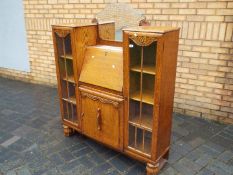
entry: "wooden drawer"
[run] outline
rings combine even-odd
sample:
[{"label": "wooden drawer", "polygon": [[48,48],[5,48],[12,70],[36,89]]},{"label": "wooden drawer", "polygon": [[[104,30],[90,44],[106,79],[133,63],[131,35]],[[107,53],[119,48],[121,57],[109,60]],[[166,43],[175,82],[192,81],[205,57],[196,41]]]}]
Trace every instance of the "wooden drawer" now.
[{"label": "wooden drawer", "polygon": [[121,103],[122,99],[117,99],[119,100],[113,101],[114,97],[106,98],[99,96],[104,94],[99,94],[96,92],[92,93],[83,91],[81,91],[81,104],[82,126],[82,132],[86,135],[92,138],[110,146],[117,149],[122,149],[123,145],[121,140],[123,131],[122,126],[122,120],[123,118],[122,113],[122,109],[123,105]]}]

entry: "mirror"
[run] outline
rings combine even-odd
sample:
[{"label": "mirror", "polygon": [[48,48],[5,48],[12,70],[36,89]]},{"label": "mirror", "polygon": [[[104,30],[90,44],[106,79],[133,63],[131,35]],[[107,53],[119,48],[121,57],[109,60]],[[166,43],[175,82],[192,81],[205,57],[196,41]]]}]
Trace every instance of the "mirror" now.
[{"label": "mirror", "polygon": [[96,15],[96,19],[95,19],[98,24],[99,35],[102,40],[121,41],[123,40],[122,31],[123,28],[129,27],[143,25],[149,25],[149,23],[146,19],[142,12],[136,9],[133,9],[129,4],[121,3],[111,3],[106,6],[102,11],[97,14]]}]

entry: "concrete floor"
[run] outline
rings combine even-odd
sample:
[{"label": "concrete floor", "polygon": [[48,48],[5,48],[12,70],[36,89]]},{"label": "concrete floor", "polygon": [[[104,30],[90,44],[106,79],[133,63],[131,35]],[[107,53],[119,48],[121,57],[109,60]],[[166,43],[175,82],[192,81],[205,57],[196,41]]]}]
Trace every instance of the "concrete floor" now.
[{"label": "concrete floor", "polygon": [[[101,145],[87,138],[77,134],[67,138],[63,136],[63,130],[60,123],[59,104],[57,94],[57,89],[53,88],[0,78],[0,174],[15,175],[35,175],[39,174],[56,175],[62,174],[73,175],[87,175],[91,174],[96,175],[121,175],[125,174],[130,175],[145,174],[145,165],[140,163]],[[191,175],[195,174],[200,175],[229,175],[233,174],[233,125],[227,125],[205,120],[177,114],[174,114],[173,121],[172,138],[172,142],[169,161],[159,175]]]}]

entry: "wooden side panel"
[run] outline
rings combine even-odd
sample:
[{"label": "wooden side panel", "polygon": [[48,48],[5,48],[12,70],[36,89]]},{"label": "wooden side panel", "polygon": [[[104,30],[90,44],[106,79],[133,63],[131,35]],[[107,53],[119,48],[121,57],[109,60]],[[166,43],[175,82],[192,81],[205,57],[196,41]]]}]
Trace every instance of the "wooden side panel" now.
[{"label": "wooden side panel", "polygon": [[129,57],[129,41],[128,39],[129,35],[125,32],[123,32],[123,94],[125,102],[124,105],[124,148],[127,148],[128,144],[128,126],[129,110],[129,104],[128,100],[129,96],[129,64],[130,66]]},{"label": "wooden side panel", "polygon": [[177,60],[178,46],[179,34],[179,30],[174,31],[170,32],[164,34],[164,48],[162,61],[161,66],[161,70],[160,99],[159,108],[158,125],[157,146],[157,153],[156,157],[158,158],[164,154],[166,153],[170,144],[171,130],[172,118],[173,107],[174,95],[175,86],[176,68]]},{"label": "wooden side panel", "polygon": [[75,53],[77,68],[77,82],[79,78],[83,63],[86,49],[87,46],[91,46],[96,45],[97,35],[97,26],[84,26],[86,27],[76,28],[75,31],[75,36],[73,40],[72,39],[72,43],[75,47]]},{"label": "wooden side panel", "polygon": [[[73,57],[75,58],[74,62],[75,66],[74,72],[75,76],[76,88],[76,93],[77,99],[76,99],[78,115],[81,116],[81,112],[80,93],[78,87],[79,87],[79,83],[78,83],[84,60],[86,48],[87,46],[91,46],[96,45],[97,35],[97,26],[92,26],[87,26],[76,28],[74,30],[72,39],[72,43]],[[81,119],[80,121],[81,125],[82,125]]]}]

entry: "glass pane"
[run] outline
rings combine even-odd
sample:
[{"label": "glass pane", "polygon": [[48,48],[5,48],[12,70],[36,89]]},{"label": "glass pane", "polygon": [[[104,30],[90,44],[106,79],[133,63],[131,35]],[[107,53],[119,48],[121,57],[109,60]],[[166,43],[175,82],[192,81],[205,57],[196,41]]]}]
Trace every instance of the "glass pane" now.
[{"label": "glass pane", "polygon": [[132,68],[136,67],[140,69],[141,63],[141,59],[142,47],[137,45],[131,40],[130,41],[129,47],[130,63],[130,68]]},{"label": "glass pane", "polygon": [[152,133],[148,131],[145,131],[144,136],[144,143],[145,147],[144,148],[144,152],[148,154],[151,154],[151,145],[152,137]]},{"label": "glass pane", "polygon": [[65,47],[65,54],[67,59],[72,59],[72,55],[71,57],[72,53],[71,42],[71,39],[70,34],[69,34],[65,37],[64,41]]},{"label": "glass pane", "polygon": [[146,130],[151,131],[152,131],[153,114],[153,105],[148,104],[144,103],[142,103],[142,109],[141,120],[141,124]]},{"label": "glass pane", "polygon": [[130,98],[135,100],[140,101],[140,85],[141,77],[140,73],[136,72],[132,72],[131,70],[130,75]]},{"label": "glass pane", "polygon": [[129,138],[128,142],[130,143],[128,143],[130,147],[135,147],[135,129],[137,128],[131,125],[129,125]]},{"label": "glass pane", "polygon": [[148,46],[143,47],[143,73],[152,74],[154,75],[155,73],[156,58],[156,54],[157,42],[154,42]]},{"label": "glass pane", "polygon": [[132,122],[136,123],[139,122],[140,118],[140,102],[133,100],[130,99],[130,104],[129,117],[129,121]]},{"label": "glass pane", "polygon": [[64,81],[61,81],[61,88],[62,94],[62,98],[68,98],[67,85],[68,84]]},{"label": "glass pane", "polygon": [[59,66],[59,70],[61,79],[65,78],[66,76],[66,71],[65,60],[63,59],[59,59],[58,62]]},{"label": "glass pane", "polygon": [[155,76],[150,74],[143,74],[142,92],[142,101],[145,103],[153,105],[154,103],[154,88]]},{"label": "glass pane", "polygon": [[57,47],[56,45],[57,48],[58,56],[61,57],[59,56],[64,55],[63,42],[63,38],[58,36],[56,33],[55,37],[56,35],[56,39]]}]

